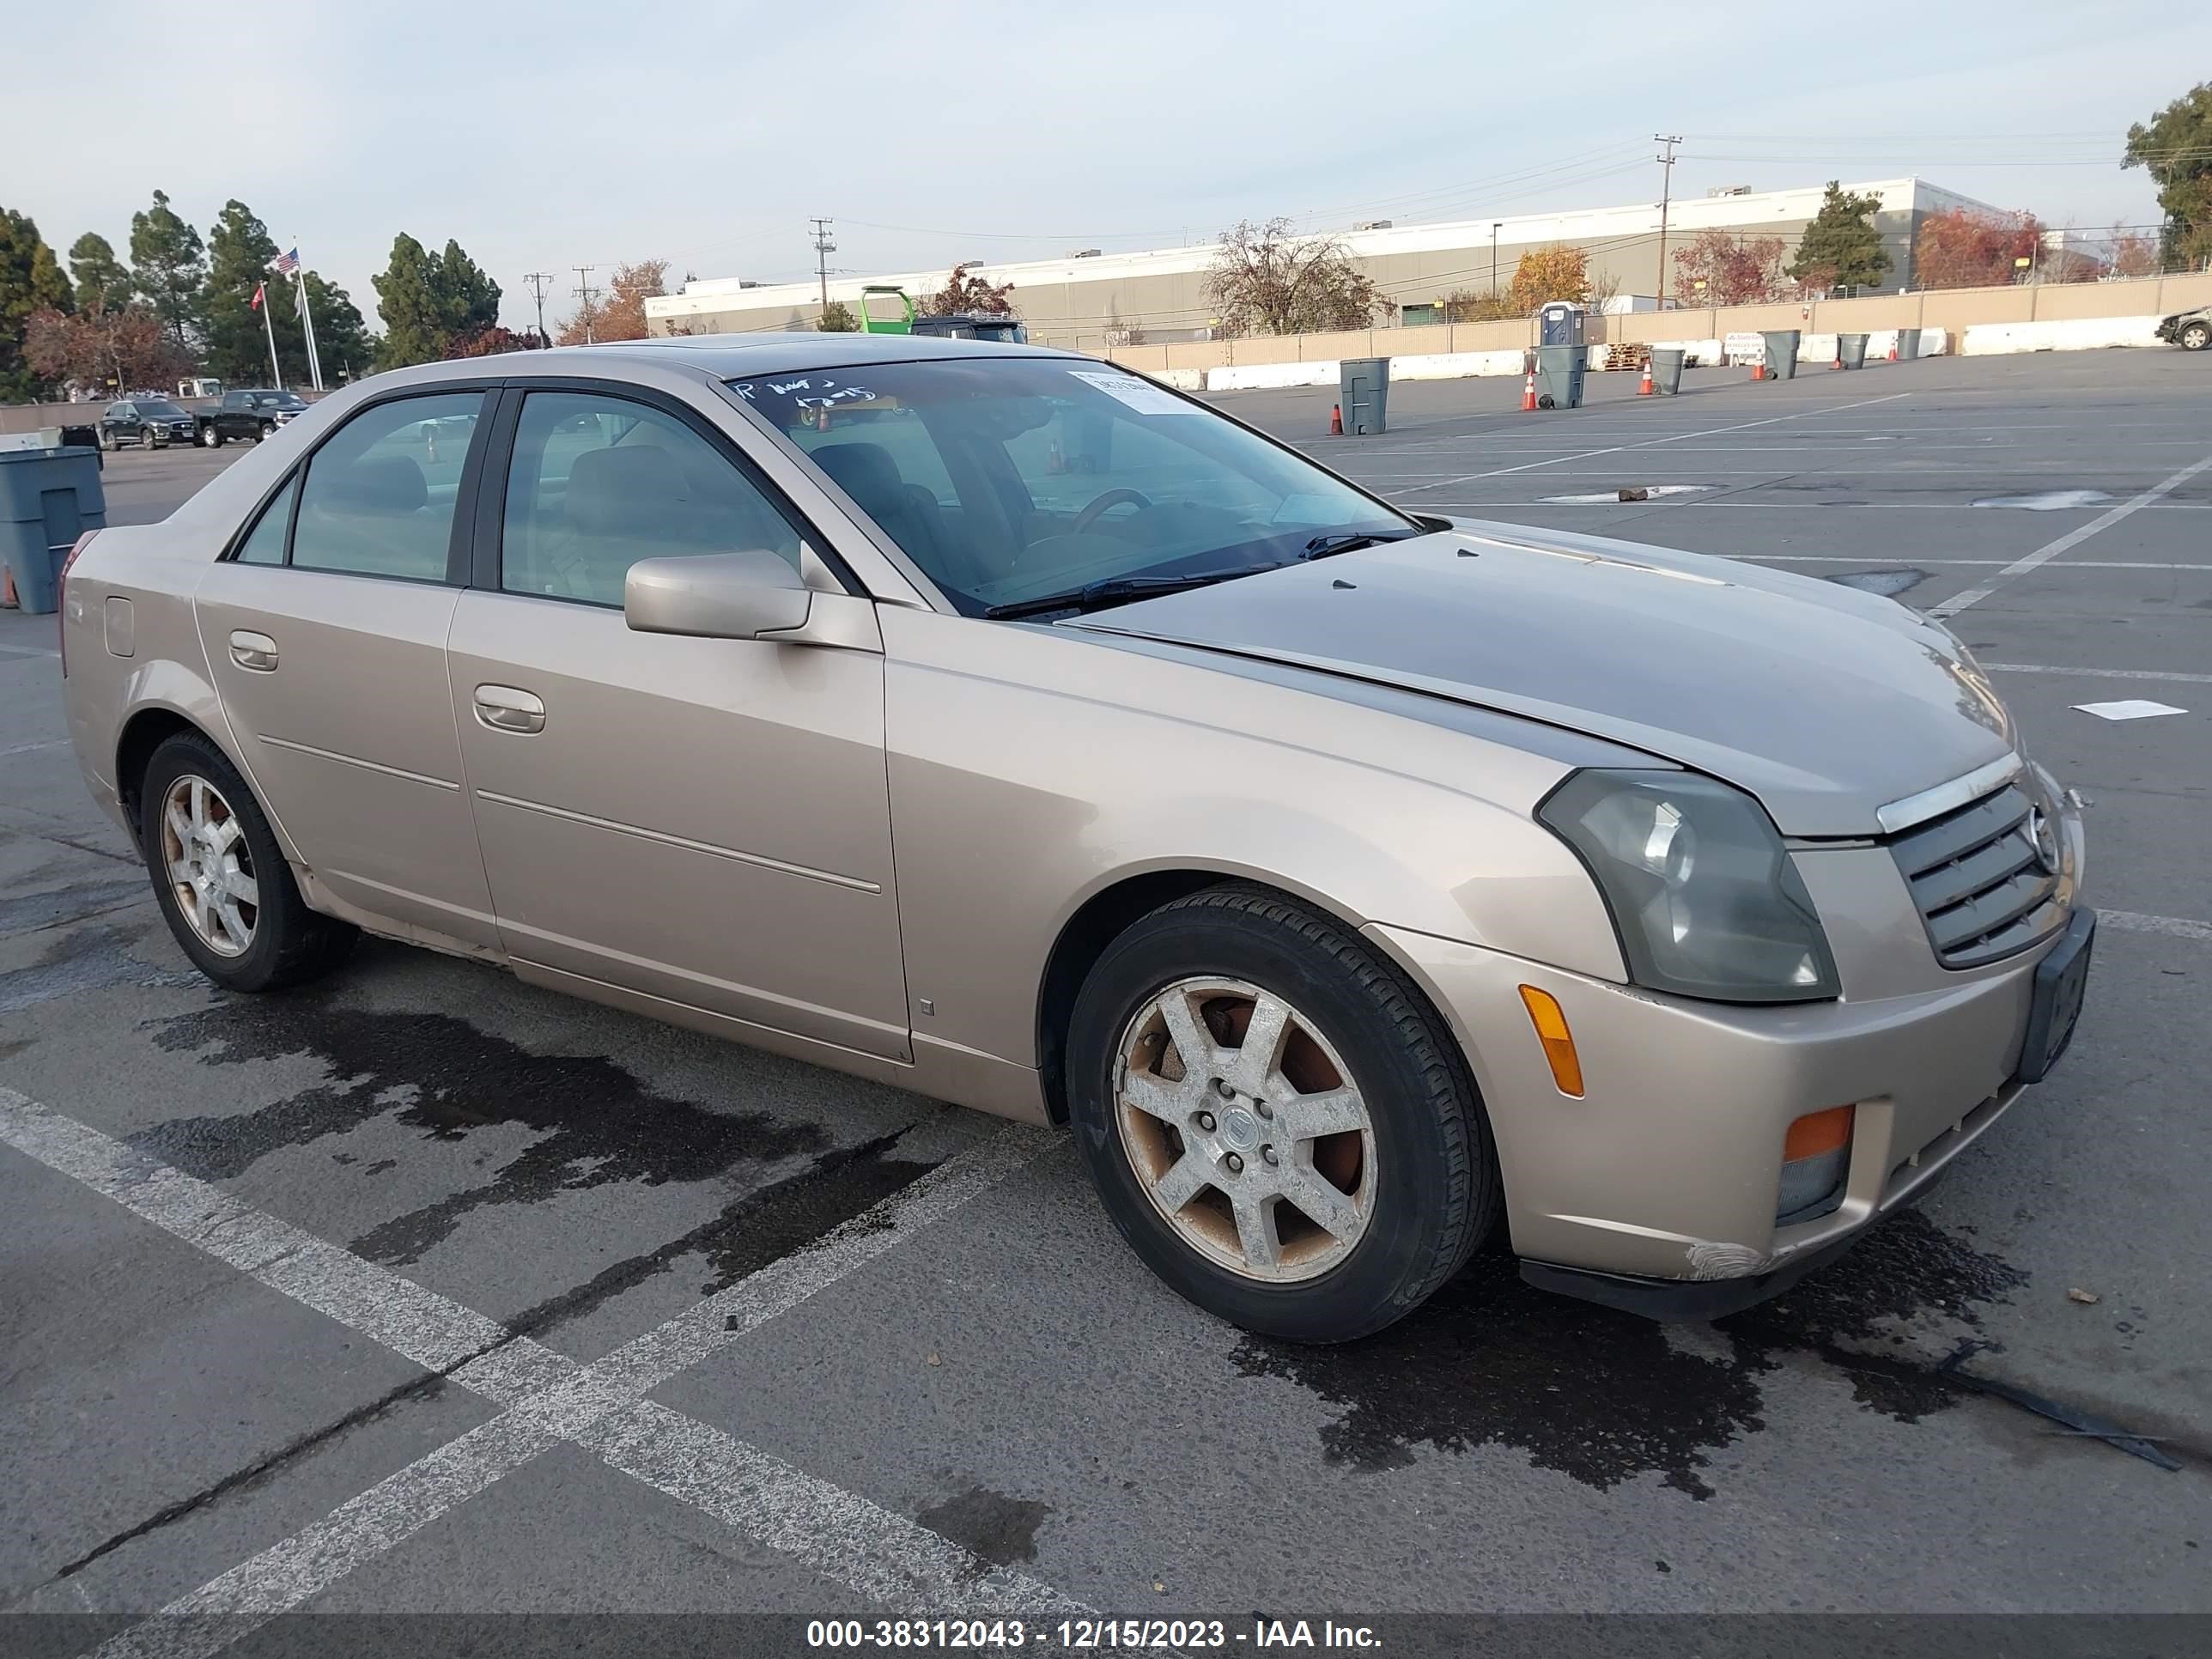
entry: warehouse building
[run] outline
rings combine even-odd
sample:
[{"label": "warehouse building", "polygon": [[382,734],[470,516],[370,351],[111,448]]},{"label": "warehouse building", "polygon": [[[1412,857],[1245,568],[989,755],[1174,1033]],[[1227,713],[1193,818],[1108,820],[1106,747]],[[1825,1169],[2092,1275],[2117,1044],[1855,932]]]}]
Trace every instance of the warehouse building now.
[{"label": "warehouse building", "polygon": [[[1440,302],[1455,292],[1484,293],[1509,281],[1522,252],[1569,243],[1588,252],[1593,276],[1626,295],[1653,295],[1659,289],[1660,210],[1655,202],[1607,208],[1399,226],[1384,221],[1341,234],[1349,251],[1394,307],[1387,321],[1411,325],[1438,320]],[[1054,260],[974,264],[970,270],[994,283],[1012,283],[1015,307],[1038,343],[1085,347],[1208,338],[1215,319],[1204,291],[1212,245],[1116,253],[1080,249]],[[653,334],[812,329],[820,312],[821,288],[814,282],[769,285],[728,277],[690,281],[676,294],[646,301],[648,325]],[[1705,230],[1782,238],[1791,250],[1823,198],[1824,185],[1781,191],[1727,190],[1672,201],[1666,237],[1672,251]],[[1963,206],[1992,212],[1985,204],[1914,178],[1848,185],[1849,191],[1880,198],[1875,224],[1893,260],[1889,283],[1910,287],[1915,234],[1926,216]],[[892,283],[917,296],[943,286],[947,270],[940,268],[830,279],[829,298],[855,307],[864,285]]]}]

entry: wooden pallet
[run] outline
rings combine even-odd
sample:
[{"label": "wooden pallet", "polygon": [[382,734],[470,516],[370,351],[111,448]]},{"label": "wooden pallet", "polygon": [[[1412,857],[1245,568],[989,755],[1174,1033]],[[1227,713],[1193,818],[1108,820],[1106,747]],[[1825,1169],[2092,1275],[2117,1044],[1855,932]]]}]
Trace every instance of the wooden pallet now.
[{"label": "wooden pallet", "polygon": [[1604,370],[1640,370],[1650,362],[1650,348],[1648,344],[1634,343],[1608,343],[1605,348]]}]

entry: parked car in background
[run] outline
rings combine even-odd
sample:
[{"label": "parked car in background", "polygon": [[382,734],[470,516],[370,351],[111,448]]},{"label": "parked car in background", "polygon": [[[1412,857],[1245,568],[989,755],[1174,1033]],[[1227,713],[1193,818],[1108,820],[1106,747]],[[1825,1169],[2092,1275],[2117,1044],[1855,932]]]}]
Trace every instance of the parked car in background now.
[{"label": "parked car in background", "polygon": [[172,443],[190,444],[196,441],[198,430],[195,416],[169,399],[142,397],[118,400],[108,405],[97,425],[99,447],[110,451],[126,442],[149,448],[165,447]]},{"label": "parked car in background", "polygon": [[285,390],[235,389],[224,391],[219,404],[198,416],[198,441],[211,448],[228,441],[260,441],[306,411],[308,406],[297,394]]},{"label": "parked car in background", "polygon": [[419,366],[343,390],[161,523],[98,530],[72,550],[60,597],[67,721],[92,795],[137,841],[165,920],[191,962],[226,988],[270,991],[333,969],[361,928],[505,965],[527,980],[991,1112],[1068,1124],[1111,1223],[1164,1280],[1214,1314],[1277,1337],[1342,1342],[1405,1316],[1501,1233],[1531,1283],[1620,1308],[1704,1320],[1772,1296],[1915,1198],[2059,1060],[2076,1024],[2092,955],[2079,806],[2028,757],[1998,691],[1952,631],[1890,599],[1760,566],[1547,528],[1408,514],[1202,403],[1090,356],[918,336],[767,334],[635,342]]},{"label": "parked car in background", "polygon": [[2185,350],[2195,351],[2203,350],[2212,345],[2212,305],[2167,316],[2161,320],[2155,331],[2158,338],[2178,344]]}]

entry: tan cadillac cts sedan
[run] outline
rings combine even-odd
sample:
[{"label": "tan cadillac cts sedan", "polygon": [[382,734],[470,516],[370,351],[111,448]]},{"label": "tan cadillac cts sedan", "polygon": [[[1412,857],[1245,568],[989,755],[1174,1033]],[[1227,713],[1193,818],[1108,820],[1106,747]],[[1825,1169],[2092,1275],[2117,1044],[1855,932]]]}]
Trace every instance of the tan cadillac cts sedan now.
[{"label": "tan cadillac cts sedan", "polygon": [[1892,600],[1745,564],[1572,534],[1407,514],[1218,412],[1106,363],[1037,348],[812,333],[658,341],[452,362],[377,376],[317,404],[159,525],[100,531],[73,553],[62,617],[69,725],[90,789],[137,840],[179,944],[219,986],[263,992],[333,969],[360,929],[501,964],[524,979],[994,1113],[1069,1124],[1106,1212],[1144,1261],[1184,1297],[1251,1330],[1317,1342],[1358,1338],[1410,1312],[1494,1236],[1540,1286],[1652,1314],[1709,1318],[1774,1293],[1915,1195],[2054,1063],[2074,1030],[2091,953],[2078,812],[2022,749],[2008,712],[1957,638]]}]

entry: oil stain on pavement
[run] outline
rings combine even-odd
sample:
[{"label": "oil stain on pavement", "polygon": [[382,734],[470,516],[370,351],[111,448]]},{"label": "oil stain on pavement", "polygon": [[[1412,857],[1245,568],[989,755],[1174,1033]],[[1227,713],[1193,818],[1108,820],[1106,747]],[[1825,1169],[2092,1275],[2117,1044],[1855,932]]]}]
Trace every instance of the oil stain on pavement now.
[{"label": "oil stain on pavement", "polygon": [[1850,1253],[1774,1301],[1714,1325],[1725,1356],[1685,1351],[1656,1322],[1528,1288],[1508,1255],[1486,1253],[1418,1313],[1375,1338],[1341,1348],[1306,1348],[1247,1335],[1234,1354],[1243,1373],[1291,1380],[1344,1412],[1320,1431],[1327,1461],[1373,1472],[1409,1466],[1418,1444],[1457,1454],[1490,1444],[1518,1448],[1535,1464],[1601,1490],[1651,1473],[1695,1499],[1710,1498],[1711,1455],[1765,1425],[1761,1377],[1791,1355],[1810,1356],[1848,1373],[1861,1405],[1907,1422],[1954,1404],[1960,1393],[1932,1365],[1899,1356],[1908,1321],[1936,1317],[1973,1328],[1981,1304],[2007,1299],[2026,1276],[1908,1211],[1875,1231]]},{"label": "oil stain on pavement", "polygon": [[234,1178],[268,1155],[387,1118],[433,1140],[453,1141],[493,1126],[517,1126],[538,1135],[489,1178],[381,1224],[350,1243],[353,1251],[390,1266],[410,1264],[450,1235],[465,1217],[486,1206],[535,1204],[556,1194],[623,1182],[696,1182],[723,1176],[741,1165],[767,1165],[830,1151],[830,1138],[823,1127],[755,1111],[719,1111],[653,1091],[617,1062],[599,1055],[538,1054],[448,1014],[371,1012],[339,1006],[325,994],[225,1000],[160,1024],[155,1044],[219,1066],[305,1055],[323,1062],[329,1079],[249,1113],[171,1119],[131,1138],[141,1149],[205,1180]]},{"label": "oil stain on pavement", "polygon": [[918,1524],[963,1547],[985,1562],[1001,1566],[1036,1560],[1036,1534],[1052,1510],[1042,1502],[1013,1498],[976,1485],[916,1515]]}]

